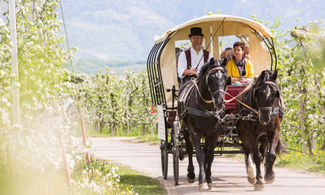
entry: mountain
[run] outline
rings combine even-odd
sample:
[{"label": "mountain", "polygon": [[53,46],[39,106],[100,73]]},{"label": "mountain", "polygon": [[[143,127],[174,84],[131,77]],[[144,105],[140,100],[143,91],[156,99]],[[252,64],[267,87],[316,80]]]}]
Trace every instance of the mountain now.
[{"label": "mountain", "polygon": [[[111,61],[121,61],[124,65],[131,61],[145,61],[150,50],[153,45],[153,39],[154,35],[160,35],[169,29],[177,25],[192,19],[207,14],[210,10],[214,13],[218,10],[223,14],[234,15],[249,18],[253,13],[259,19],[266,21],[275,21],[278,17],[283,23],[281,27],[283,29],[293,28],[296,25],[306,25],[308,21],[321,20],[325,18],[325,5],[322,0],[311,0],[307,1],[299,0],[294,1],[284,0],[234,0],[230,1],[222,0],[206,0],[202,1],[186,0],[122,0],[118,1],[114,0],[67,0],[62,1],[65,17],[69,41],[72,47],[78,47],[80,51],[75,53],[76,58],[75,65],[78,70],[86,71],[88,64],[90,73],[103,66],[112,66]],[[122,64],[118,69],[123,69]]]}]

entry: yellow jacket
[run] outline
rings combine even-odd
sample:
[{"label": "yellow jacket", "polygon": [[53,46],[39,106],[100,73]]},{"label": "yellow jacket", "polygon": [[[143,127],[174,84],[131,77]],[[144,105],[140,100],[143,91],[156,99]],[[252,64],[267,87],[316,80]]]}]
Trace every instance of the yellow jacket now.
[{"label": "yellow jacket", "polygon": [[[240,77],[239,72],[235,63],[234,60],[230,60],[227,64],[226,66],[228,73],[229,76],[234,77]],[[244,77],[254,77],[254,69],[251,61],[247,59],[246,60],[245,69],[246,73]]]}]

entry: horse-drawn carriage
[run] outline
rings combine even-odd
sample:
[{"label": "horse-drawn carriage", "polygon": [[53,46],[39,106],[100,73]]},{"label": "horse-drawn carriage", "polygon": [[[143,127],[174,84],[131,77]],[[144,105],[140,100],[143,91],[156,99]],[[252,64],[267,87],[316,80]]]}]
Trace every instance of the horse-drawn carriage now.
[{"label": "horse-drawn carriage", "polygon": [[[221,44],[220,41],[230,36],[233,36],[249,45],[251,60],[254,66],[256,76],[260,74],[263,70],[269,70],[276,69],[277,59],[272,37],[271,33],[266,27],[259,23],[248,19],[226,15],[208,15],[184,23],[169,30],[160,37],[155,38],[155,44],[150,52],[147,61],[147,69],[152,100],[153,105],[158,106],[158,136],[161,140],[160,148],[161,150],[161,155],[162,173],[165,180],[167,178],[168,170],[168,154],[173,154],[174,181],[176,186],[178,184],[179,170],[179,160],[183,160],[185,156],[189,155],[189,152],[185,150],[186,146],[184,135],[184,128],[180,124],[180,114],[177,109],[178,99],[179,84],[177,76],[177,54],[179,43],[185,43],[188,39],[188,33],[192,27],[201,27],[205,37],[203,43],[215,59],[220,59]],[[225,94],[225,103],[223,109],[223,114],[221,118],[216,111],[211,114],[218,115],[216,120],[218,120],[222,131],[219,131],[214,151],[214,155],[219,155],[233,153],[243,153],[242,144],[239,139],[235,124],[238,120],[238,114],[235,110],[236,104],[236,98],[248,85],[228,85]]]}]

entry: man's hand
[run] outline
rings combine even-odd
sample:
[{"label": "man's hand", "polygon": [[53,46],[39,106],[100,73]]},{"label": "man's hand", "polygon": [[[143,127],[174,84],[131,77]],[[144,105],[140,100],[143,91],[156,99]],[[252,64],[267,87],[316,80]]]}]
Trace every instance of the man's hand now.
[{"label": "man's hand", "polygon": [[198,76],[197,69],[195,68],[191,68],[193,69],[186,69],[183,74],[184,76],[189,75],[191,74],[196,75]]}]

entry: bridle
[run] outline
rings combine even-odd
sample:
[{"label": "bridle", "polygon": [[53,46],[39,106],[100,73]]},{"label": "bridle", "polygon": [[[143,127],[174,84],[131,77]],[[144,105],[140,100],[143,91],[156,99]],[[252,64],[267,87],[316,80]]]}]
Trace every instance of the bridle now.
[{"label": "bridle", "polygon": [[208,90],[210,93],[211,97],[213,97],[216,95],[214,94],[221,93],[225,93],[225,89],[221,89],[223,88],[217,90],[213,92],[212,91],[210,88],[208,81],[210,74],[214,71],[215,71],[219,70],[224,71],[224,68],[220,67],[215,67],[217,68],[214,68],[210,70],[209,70],[208,74],[207,74],[205,79],[207,88],[208,88]]},{"label": "bridle", "polygon": [[257,99],[255,95],[255,92],[259,89],[266,86],[267,85],[269,85],[273,87],[276,91],[280,91],[279,90],[275,82],[271,81],[265,81],[262,85],[258,87],[253,90],[253,97],[256,103],[259,120],[262,116],[262,111],[269,111],[269,116],[272,110],[273,112],[275,102],[280,98],[276,96],[274,99],[273,104],[272,102],[271,106],[259,106]]},{"label": "bridle", "polygon": [[[205,81],[209,92],[210,92],[212,98],[216,93],[226,92],[223,90],[225,89],[220,89],[213,92],[212,91],[209,86],[208,83],[208,79],[211,73],[215,71],[220,70],[224,71],[224,68],[217,66],[219,67],[212,68],[214,69],[209,70],[205,77]],[[205,103],[209,104],[213,103],[213,99],[209,100],[204,99],[200,92],[199,88],[197,84],[196,80],[192,80],[192,81],[194,84],[200,97]]]}]

